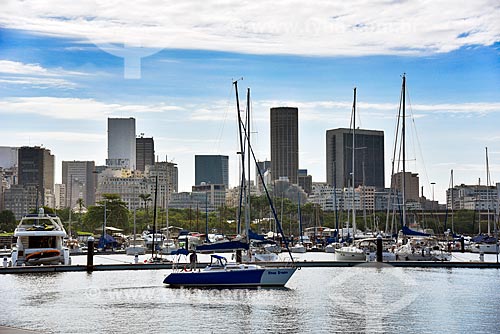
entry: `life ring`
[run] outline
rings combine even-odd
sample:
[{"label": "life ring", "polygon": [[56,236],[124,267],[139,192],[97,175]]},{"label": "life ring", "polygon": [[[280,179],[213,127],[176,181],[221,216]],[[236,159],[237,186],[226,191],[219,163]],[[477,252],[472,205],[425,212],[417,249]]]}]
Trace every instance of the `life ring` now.
[{"label": "life ring", "polygon": [[34,252],[26,256],[26,261],[28,261],[31,259],[37,259],[51,257],[58,256],[61,254],[59,250],[54,250],[46,250],[42,251]]}]

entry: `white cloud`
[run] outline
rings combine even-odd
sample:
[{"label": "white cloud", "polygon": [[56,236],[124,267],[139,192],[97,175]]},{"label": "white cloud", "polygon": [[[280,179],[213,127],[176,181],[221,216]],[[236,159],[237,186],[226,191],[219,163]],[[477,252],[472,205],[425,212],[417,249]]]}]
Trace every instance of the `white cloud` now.
[{"label": "white cloud", "polygon": [[77,132],[49,131],[31,131],[27,132],[19,131],[11,132],[7,131],[2,134],[6,137],[12,136],[13,137],[24,138],[28,138],[35,143],[39,143],[59,141],[69,143],[101,143],[106,140],[106,135],[99,133]]},{"label": "white cloud", "polygon": [[481,0],[456,3],[452,0],[430,1],[384,1],[361,0],[348,2],[342,1],[323,1],[307,2],[296,0],[285,0],[270,2],[262,0],[236,4],[229,0],[203,2],[188,0],[179,2],[150,0],[123,1],[117,0],[83,0],[69,4],[64,0],[41,1],[37,0],[7,0],[0,14],[0,25],[7,28],[20,29],[43,35],[73,38],[80,42],[91,42],[109,48],[109,43],[123,43],[127,45],[151,48],[176,48],[220,50],[259,54],[336,55],[413,54],[425,54],[447,52],[469,45],[490,45],[500,39],[500,12],[498,2],[494,0]]},{"label": "white cloud", "polygon": [[38,64],[28,64],[20,62],[0,59],[0,74],[8,74],[8,76],[2,76],[0,79],[0,83],[29,86],[40,89],[51,88],[72,89],[77,86],[74,82],[67,80],[67,77],[74,76],[81,76],[86,74],[74,71],[68,71],[60,68],[50,69],[45,68]]},{"label": "white cloud", "polygon": [[0,78],[0,83],[11,85],[22,85],[29,86],[33,88],[45,89],[50,87],[64,89],[72,89],[76,87],[76,84],[67,80],[59,78],[54,78],[32,77],[23,76],[21,77],[4,77]]},{"label": "white cloud", "polygon": [[[0,113],[10,113],[35,114],[56,119],[93,119],[98,120],[113,117],[134,115],[148,113],[169,113],[165,119],[172,120],[176,119],[186,121],[230,123],[236,120],[235,106],[225,101],[216,100],[209,103],[203,102],[195,103],[178,101],[176,105],[168,104],[163,102],[159,103],[129,104],[104,102],[93,99],[77,98],[45,97],[19,97],[0,99]],[[285,101],[257,100],[253,102],[253,121],[264,122],[269,121],[269,108],[279,106],[289,106],[298,107],[301,121],[319,121],[323,122],[325,118],[343,120],[350,115],[352,101]],[[412,106],[413,111],[420,113],[414,117],[440,113],[449,114],[462,114],[481,115],[500,112],[500,102],[478,102],[476,103],[450,104],[420,104]],[[359,102],[357,105],[362,114],[369,113],[370,117],[383,119],[395,117],[398,105],[391,103],[373,103]],[[163,120],[159,117],[156,121]]]},{"label": "white cloud", "polygon": [[39,64],[28,64],[20,62],[7,60],[0,60],[0,73],[3,73],[19,75],[45,76],[50,77],[55,77],[75,75],[86,75],[81,72],[71,71],[67,71],[63,69],[59,68],[53,69],[48,69],[43,67]]},{"label": "white cloud", "polygon": [[96,120],[101,120],[110,117],[122,116],[123,114],[132,115],[142,113],[175,112],[183,109],[181,107],[169,105],[163,103],[155,104],[146,104],[142,105],[136,104],[130,104],[106,103],[92,99],[72,98],[44,97],[22,97],[18,98],[9,98],[0,100],[0,113],[21,114],[35,114],[54,119],[83,120],[91,119]]}]

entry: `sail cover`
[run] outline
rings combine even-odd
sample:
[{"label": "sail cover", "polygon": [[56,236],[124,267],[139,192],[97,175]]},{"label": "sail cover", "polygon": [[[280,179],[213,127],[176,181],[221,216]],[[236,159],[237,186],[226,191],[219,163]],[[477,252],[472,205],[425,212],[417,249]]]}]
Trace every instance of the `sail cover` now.
[{"label": "sail cover", "polygon": [[407,226],[403,226],[402,231],[404,235],[417,236],[430,236],[430,234],[417,231],[412,230],[408,227]]},{"label": "sail cover", "polygon": [[225,251],[236,250],[240,249],[242,250],[246,250],[250,249],[248,243],[241,241],[226,241],[224,242],[219,242],[208,244],[200,245],[196,247],[197,252],[198,251]]}]

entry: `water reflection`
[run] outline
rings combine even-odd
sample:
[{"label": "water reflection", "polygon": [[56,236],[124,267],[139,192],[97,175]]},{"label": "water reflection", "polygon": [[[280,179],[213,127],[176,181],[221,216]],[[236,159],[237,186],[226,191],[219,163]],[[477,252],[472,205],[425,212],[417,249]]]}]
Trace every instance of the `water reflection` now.
[{"label": "water reflection", "polygon": [[148,331],[163,332],[189,332],[280,333],[286,332],[299,333],[454,333],[460,332],[487,333],[500,333],[500,301],[495,294],[500,276],[499,270],[457,269],[412,269],[356,267],[352,268],[305,268],[296,272],[285,289],[169,289],[161,283],[167,271],[110,272],[38,274],[34,275],[2,276],[0,285],[1,305],[0,324],[56,333],[79,333],[100,332],[125,334]]}]

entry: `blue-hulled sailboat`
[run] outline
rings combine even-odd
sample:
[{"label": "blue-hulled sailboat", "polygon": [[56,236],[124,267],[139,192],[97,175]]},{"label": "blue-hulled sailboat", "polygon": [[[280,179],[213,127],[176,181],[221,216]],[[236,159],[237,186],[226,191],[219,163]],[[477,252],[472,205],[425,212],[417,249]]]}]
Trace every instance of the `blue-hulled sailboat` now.
[{"label": "blue-hulled sailboat", "polygon": [[225,257],[217,255],[211,255],[211,263],[206,267],[199,271],[182,271],[172,273],[164,279],[164,283],[172,287],[241,287],[245,288],[252,287],[283,287],[288,281],[295,271],[296,267],[280,268],[264,268],[254,264],[228,263]]},{"label": "blue-hulled sailboat", "polygon": [[[201,270],[193,269],[189,271],[185,269],[173,272],[166,277],[163,282],[171,287],[212,287],[219,288],[223,287],[236,288],[271,287],[283,287],[294,273],[297,269],[294,264],[288,244],[287,238],[283,238],[287,249],[291,259],[291,265],[287,267],[265,268],[255,264],[237,263],[228,263],[227,258],[217,255],[211,255],[211,262],[208,266]],[[249,140],[250,131],[250,120],[247,113],[248,122],[246,125],[241,121],[239,105],[237,81],[234,81],[235,85],[240,138],[242,166],[245,164],[245,151],[249,156],[251,153],[255,163],[268,200],[270,205],[279,231],[283,237],[284,233],[278,218],[270,196],[266,186]],[[222,246],[227,251],[227,246],[242,250],[248,250],[250,229],[249,222],[249,203],[246,199],[247,210],[246,225],[246,234],[244,240],[233,241],[198,247],[198,250],[211,251],[220,251]],[[248,89],[247,102],[248,113],[250,109],[249,96],[249,91]],[[241,184],[245,185],[244,175],[242,172],[242,180]]]}]

